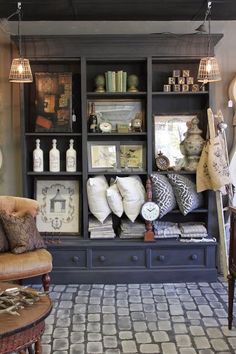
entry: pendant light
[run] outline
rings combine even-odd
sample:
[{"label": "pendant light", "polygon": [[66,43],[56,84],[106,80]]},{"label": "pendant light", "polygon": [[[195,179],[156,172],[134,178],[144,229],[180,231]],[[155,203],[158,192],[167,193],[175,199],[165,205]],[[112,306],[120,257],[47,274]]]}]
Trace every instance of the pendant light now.
[{"label": "pendant light", "polygon": [[197,78],[199,82],[203,82],[203,84],[205,84],[209,82],[216,82],[221,80],[221,77],[219,67],[216,59],[214,56],[210,56],[211,46],[211,6],[212,2],[208,1],[208,6],[205,17],[203,25],[202,25],[195,30],[203,32],[202,31],[202,27],[204,27],[205,22],[208,18],[208,40],[207,57],[202,58],[200,61],[198,72],[198,76]]},{"label": "pendant light", "polygon": [[24,58],[22,55],[22,51],[21,30],[21,2],[18,2],[16,14],[18,14],[18,30],[19,50],[19,56],[18,58],[14,58],[12,61],[11,67],[9,75],[9,81],[15,83],[31,83],[33,80],[30,64],[28,59]]}]

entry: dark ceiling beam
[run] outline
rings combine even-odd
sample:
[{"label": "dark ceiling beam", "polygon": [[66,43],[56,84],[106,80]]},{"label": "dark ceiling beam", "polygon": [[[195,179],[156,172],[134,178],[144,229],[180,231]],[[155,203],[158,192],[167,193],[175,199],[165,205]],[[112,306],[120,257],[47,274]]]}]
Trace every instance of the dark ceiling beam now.
[{"label": "dark ceiling beam", "polygon": [[[207,0],[55,0],[22,0],[23,21],[28,21],[85,21],[188,21],[199,21],[203,20],[205,11],[207,6]],[[212,20],[236,20],[236,0],[212,0]],[[6,18],[16,10],[17,0],[0,0],[0,18]],[[10,20],[16,20],[15,18]]]}]

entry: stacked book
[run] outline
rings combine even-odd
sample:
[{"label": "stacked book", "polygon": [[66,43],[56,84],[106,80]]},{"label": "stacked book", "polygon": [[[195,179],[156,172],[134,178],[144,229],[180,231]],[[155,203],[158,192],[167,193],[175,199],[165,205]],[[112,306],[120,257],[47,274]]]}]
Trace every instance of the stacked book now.
[{"label": "stacked book", "polygon": [[180,234],[180,230],[177,223],[169,222],[157,221],[157,220],[153,222],[154,237],[157,238],[178,238]]},{"label": "stacked book", "polygon": [[206,228],[204,224],[199,222],[187,222],[185,223],[180,223],[179,226],[181,237],[182,238],[204,238],[208,237],[207,229]]},{"label": "stacked book", "polygon": [[130,220],[126,219],[122,219],[121,221],[120,228],[120,232],[119,236],[121,239],[138,238],[143,238],[146,230],[145,228],[145,224],[141,221],[136,220],[135,222],[131,222]]},{"label": "stacked book", "polygon": [[90,238],[93,239],[108,239],[115,238],[116,235],[113,228],[112,217],[110,216],[105,220],[103,224],[94,217],[90,215],[89,220],[89,226],[88,230],[90,233]]},{"label": "stacked book", "polygon": [[105,76],[106,90],[108,92],[126,92],[127,90],[127,73],[121,70],[116,72],[114,71],[109,71],[105,72]]}]

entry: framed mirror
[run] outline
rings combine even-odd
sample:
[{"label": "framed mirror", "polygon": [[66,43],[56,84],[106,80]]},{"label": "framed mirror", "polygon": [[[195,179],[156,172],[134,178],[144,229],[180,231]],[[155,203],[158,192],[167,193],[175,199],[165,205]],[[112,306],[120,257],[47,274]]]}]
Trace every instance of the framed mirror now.
[{"label": "framed mirror", "polygon": [[160,152],[169,159],[170,164],[170,168],[176,166],[183,157],[184,157],[180,149],[180,143],[184,140],[187,129],[187,123],[197,116],[196,115],[184,114],[175,114],[170,115],[154,115],[154,130],[155,158]]}]

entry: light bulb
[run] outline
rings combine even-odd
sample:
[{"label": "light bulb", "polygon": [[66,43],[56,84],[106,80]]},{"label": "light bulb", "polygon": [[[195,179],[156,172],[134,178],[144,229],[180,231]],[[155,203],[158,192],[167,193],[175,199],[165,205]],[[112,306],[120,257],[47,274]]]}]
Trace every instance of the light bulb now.
[{"label": "light bulb", "polygon": [[212,70],[212,65],[210,60],[208,60],[206,65],[206,69],[207,73],[210,73]]},{"label": "light bulb", "polygon": [[19,74],[22,74],[23,70],[23,65],[20,63],[18,66],[17,71],[18,69]]}]

